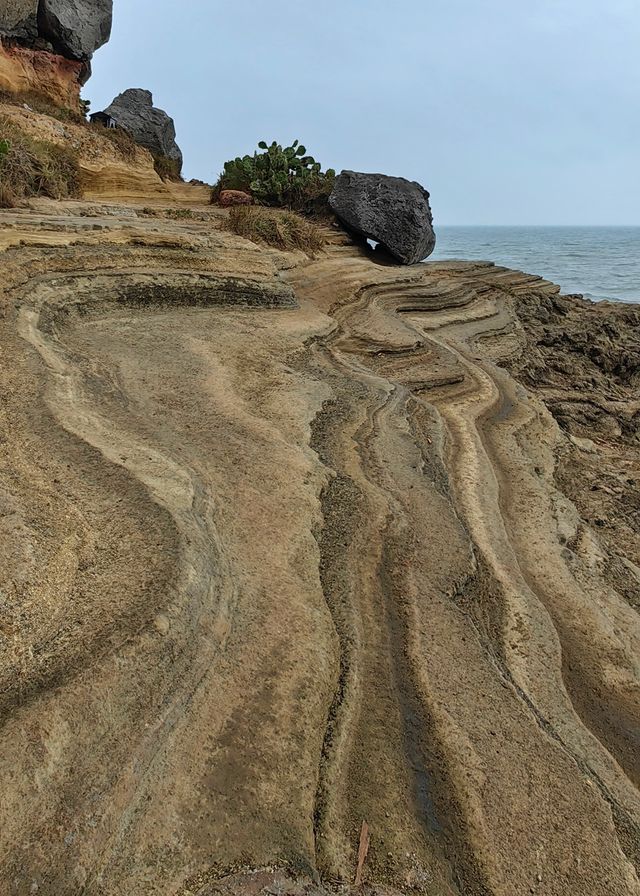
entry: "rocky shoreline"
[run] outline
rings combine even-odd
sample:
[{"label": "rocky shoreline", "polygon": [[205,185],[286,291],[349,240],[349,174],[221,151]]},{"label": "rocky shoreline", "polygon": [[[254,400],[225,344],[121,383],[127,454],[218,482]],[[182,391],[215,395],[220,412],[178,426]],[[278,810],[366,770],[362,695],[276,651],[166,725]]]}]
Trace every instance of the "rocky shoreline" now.
[{"label": "rocky shoreline", "polygon": [[[635,731],[639,587],[638,308],[566,297],[541,278],[478,263],[448,262],[397,268],[334,233],[317,259],[256,246],[217,227],[226,212],[198,202],[195,186],[191,202],[148,215],[139,204],[55,203],[4,213],[0,242],[2,276],[2,493],[3,693],[0,776],[4,796],[1,881],[6,892],[134,894],[239,893],[312,893],[345,889],[355,871],[361,821],[366,818],[372,835],[364,872],[369,892],[603,894],[636,894],[640,811]],[[190,306],[187,278],[210,289]],[[250,283],[255,302],[230,302]]]},{"label": "rocky shoreline", "polygon": [[436,243],[428,191],[403,178],[323,168],[297,139],[291,146],[260,141],[257,152],[228,160],[217,184],[183,183],[174,123],[145,90],[127,90],[87,123],[79,92],[95,49],[109,37],[111,0],[9,0],[0,8],[0,344],[0,891],[8,896],[322,896],[355,893],[371,896],[640,896],[640,305],[588,302],[535,275],[476,261],[426,262]]}]

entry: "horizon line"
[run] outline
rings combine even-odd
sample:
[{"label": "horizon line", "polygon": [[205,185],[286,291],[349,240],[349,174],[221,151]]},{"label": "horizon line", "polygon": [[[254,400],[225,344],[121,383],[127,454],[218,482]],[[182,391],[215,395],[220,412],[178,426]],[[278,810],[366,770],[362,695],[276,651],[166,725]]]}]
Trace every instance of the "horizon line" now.
[{"label": "horizon line", "polygon": [[613,224],[609,223],[595,224],[575,224],[565,223],[559,224],[555,223],[551,224],[531,223],[475,223],[471,224],[453,223],[434,223],[434,228],[443,227],[512,227],[535,228],[533,227],[549,228],[553,227],[562,228],[581,228],[585,229],[596,228],[640,228],[640,223],[634,224]]}]

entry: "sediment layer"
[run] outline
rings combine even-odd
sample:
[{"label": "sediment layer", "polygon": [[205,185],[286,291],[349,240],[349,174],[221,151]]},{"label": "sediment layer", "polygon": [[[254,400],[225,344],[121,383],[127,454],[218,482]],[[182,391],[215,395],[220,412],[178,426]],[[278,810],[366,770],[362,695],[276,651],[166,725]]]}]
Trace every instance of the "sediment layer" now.
[{"label": "sediment layer", "polygon": [[564,298],[544,279],[480,263],[433,263],[400,270],[337,238],[314,260],[259,247],[218,230],[214,211],[176,218],[143,216],[140,208],[54,203],[4,214],[0,233],[3,463],[0,478],[2,641],[0,882],[6,893],[101,894],[325,893],[353,882],[363,819],[372,833],[364,874],[368,893],[418,892],[454,896],[615,896],[639,893],[640,797],[638,793],[640,542],[638,535],[638,311]]},{"label": "sediment layer", "polygon": [[0,39],[0,93],[12,96],[37,96],[64,109],[79,111],[81,82],[84,65],[81,61],[68,59],[55,53],[14,45]]}]

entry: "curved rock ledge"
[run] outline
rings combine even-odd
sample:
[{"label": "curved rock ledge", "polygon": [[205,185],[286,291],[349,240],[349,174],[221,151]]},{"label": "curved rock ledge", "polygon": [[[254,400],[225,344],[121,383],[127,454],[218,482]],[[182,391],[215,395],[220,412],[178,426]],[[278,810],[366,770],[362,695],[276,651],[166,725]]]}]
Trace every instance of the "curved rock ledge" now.
[{"label": "curved rock ledge", "polygon": [[480,263],[430,263],[401,271],[376,264],[373,256],[338,240],[314,261],[266,250],[218,230],[213,210],[181,221],[77,203],[7,214],[0,234],[3,464],[0,472],[2,721],[0,729],[0,881],[5,892],[134,896],[348,892],[355,873],[362,820],[369,824],[372,842],[364,867],[365,893],[620,896],[640,893],[638,759],[640,552],[638,533],[638,308],[584,304],[537,277]]}]

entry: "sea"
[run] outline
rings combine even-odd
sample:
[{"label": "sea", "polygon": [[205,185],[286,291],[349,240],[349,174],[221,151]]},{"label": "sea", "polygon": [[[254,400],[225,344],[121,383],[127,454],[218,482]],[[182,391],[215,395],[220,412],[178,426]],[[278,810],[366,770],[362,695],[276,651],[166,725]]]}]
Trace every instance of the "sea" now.
[{"label": "sea", "polygon": [[543,226],[436,226],[437,246],[429,261],[446,259],[485,260],[507,267],[539,275],[559,285],[565,294],[581,294],[594,301],[606,299],[640,303],[640,226],[597,227]]}]

